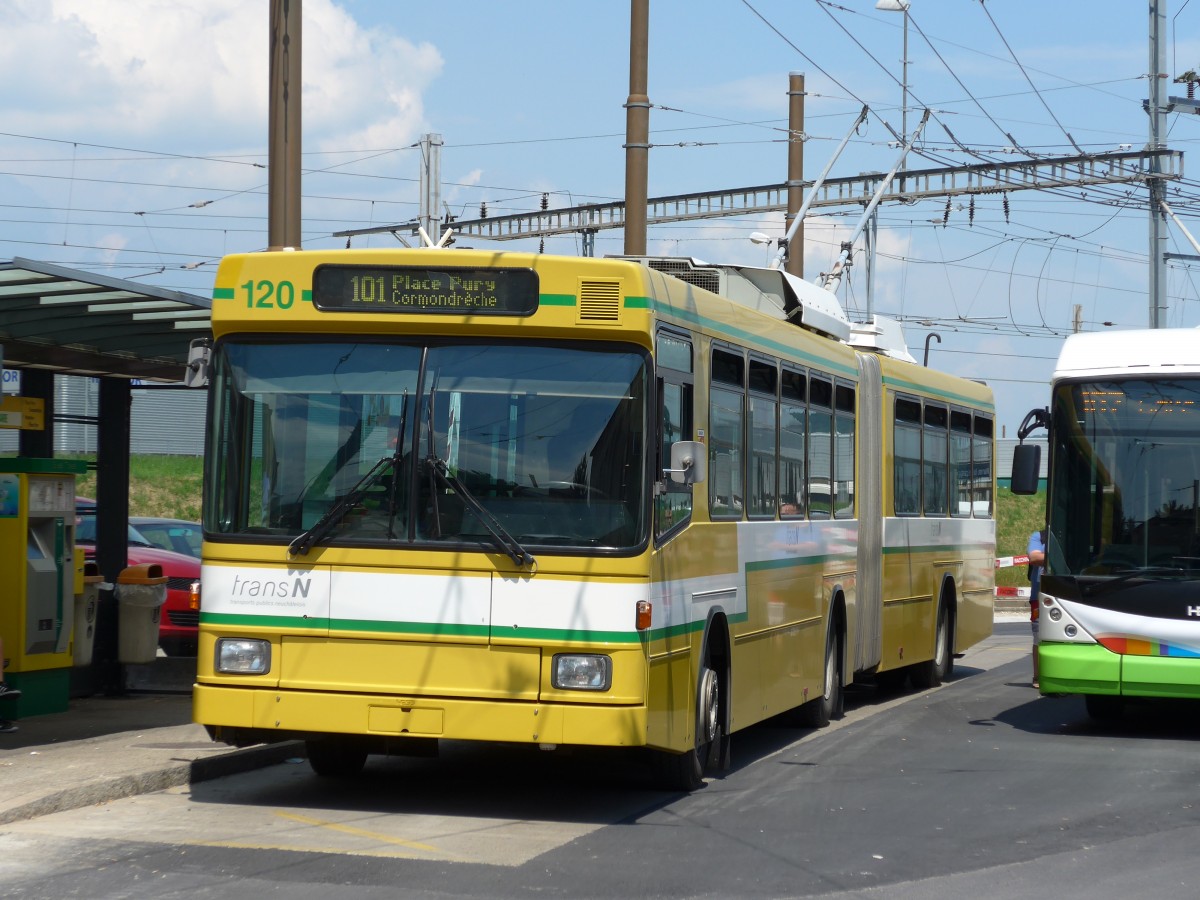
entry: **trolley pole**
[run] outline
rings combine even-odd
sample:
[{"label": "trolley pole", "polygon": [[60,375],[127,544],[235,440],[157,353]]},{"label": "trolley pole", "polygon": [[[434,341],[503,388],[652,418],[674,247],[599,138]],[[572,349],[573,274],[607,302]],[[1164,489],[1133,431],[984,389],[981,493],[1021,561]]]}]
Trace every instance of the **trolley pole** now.
[{"label": "trolley pole", "polygon": [[631,0],[630,57],[630,91],[625,107],[627,111],[625,216],[624,231],[624,254],[631,256],[642,256],[646,255],[647,229],[649,123],[650,102],[647,93],[649,0]]},{"label": "trolley pole", "polygon": [[271,250],[301,248],[301,0],[271,0],[270,11],[268,183],[268,245]]}]

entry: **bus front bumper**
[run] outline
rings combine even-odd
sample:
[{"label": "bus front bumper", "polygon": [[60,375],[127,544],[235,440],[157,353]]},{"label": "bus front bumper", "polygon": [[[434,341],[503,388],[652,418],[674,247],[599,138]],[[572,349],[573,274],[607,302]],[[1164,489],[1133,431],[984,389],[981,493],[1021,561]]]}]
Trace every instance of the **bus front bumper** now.
[{"label": "bus front bumper", "polygon": [[1089,694],[1192,699],[1200,697],[1200,658],[1127,655],[1116,654],[1097,644],[1079,644],[1044,642],[1038,645],[1039,687],[1042,694]]},{"label": "bus front bumper", "polygon": [[426,738],[562,745],[614,746],[642,746],[646,744],[646,709],[642,706],[613,706],[441,698],[226,687],[196,684],[193,691],[193,720],[208,727],[221,740],[234,743],[228,736],[237,735],[236,743],[269,742],[334,734],[348,734],[387,738]]}]

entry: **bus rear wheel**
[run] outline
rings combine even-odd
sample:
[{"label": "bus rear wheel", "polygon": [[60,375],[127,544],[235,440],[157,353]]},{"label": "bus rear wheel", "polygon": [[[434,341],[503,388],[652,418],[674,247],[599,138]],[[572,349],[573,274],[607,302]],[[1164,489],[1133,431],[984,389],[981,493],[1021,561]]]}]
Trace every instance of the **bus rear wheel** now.
[{"label": "bus rear wheel", "polygon": [[315,774],[322,777],[345,778],[356,776],[362,771],[368,754],[365,746],[353,738],[332,736],[306,741],[306,750],[309,763]]},{"label": "bus rear wheel", "polygon": [[911,681],[916,688],[921,689],[939,686],[951,675],[953,668],[953,654],[951,648],[950,619],[947,603],[941,602],[938,609],[933,659],[915,665],[911,672]]}]

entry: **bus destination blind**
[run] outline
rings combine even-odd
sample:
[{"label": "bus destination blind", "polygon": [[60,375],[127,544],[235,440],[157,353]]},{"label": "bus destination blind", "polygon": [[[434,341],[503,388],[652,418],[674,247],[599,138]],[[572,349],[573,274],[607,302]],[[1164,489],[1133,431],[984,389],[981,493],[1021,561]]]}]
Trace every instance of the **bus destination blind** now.
[{"label": "bus destination blind", "polygon": [[530,315],[538,308],[539,286],[537,274],[529,269],[428,268],[424,267],[323,265],[314,272],[312,295],[314,306],[323,311],[385,312],[406,314],[437,313],[468,315]]}]

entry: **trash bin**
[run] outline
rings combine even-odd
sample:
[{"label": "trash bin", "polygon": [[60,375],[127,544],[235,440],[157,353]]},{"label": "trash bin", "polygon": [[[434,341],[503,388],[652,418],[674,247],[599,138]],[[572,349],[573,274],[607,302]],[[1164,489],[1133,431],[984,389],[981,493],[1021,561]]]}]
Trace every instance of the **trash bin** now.
[{"label": "trash bin", "polygon": [[166,598],[166,579],[159,564],[144,564],[127,567],[118,575],[116,591],[119,614],[118,641],[118,661],[124,664],[141,664],[153,662],[157,654],[161,610]]},{"label": "trash bin", "polygon": [[111,589],[111,585],[107,585],[103,581],[96,563],[90,562],[84,564],[83,592],[74,596],[74,606],[73,665],[77,667],[89,666],[92,661],[94,643],[98,597],[101,590]]}]

